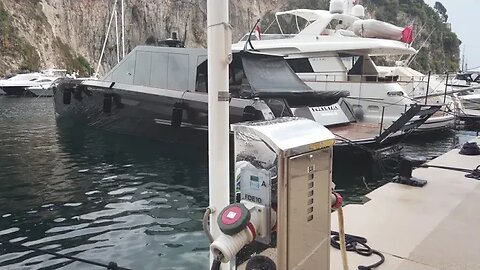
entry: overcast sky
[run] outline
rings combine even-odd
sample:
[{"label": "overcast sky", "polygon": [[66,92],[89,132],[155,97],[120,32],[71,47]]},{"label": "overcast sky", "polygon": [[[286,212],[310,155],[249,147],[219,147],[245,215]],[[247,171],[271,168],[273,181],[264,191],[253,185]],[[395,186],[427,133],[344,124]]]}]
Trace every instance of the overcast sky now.
[{"label": "overcast sky", "polygon": [[[480,19],[480,14],[477,9],[480,3],[480,0],[438,0],[444,5],[447,10],[448,20],[452,25],[452,29],[458,36],[462,43],[461,48],[462,52],[465,45],[465,54],[468,68],[475,68],[480,69],[480,37],[476,28]],[[426,0],[424,1],[433,7],[436,0]]]}]

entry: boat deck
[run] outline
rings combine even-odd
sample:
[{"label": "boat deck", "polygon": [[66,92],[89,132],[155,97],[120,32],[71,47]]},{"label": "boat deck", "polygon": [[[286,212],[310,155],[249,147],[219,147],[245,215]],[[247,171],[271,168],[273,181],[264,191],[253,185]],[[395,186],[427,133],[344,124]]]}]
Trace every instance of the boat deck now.
[{"label": "boat deck", "polygon": [[350,123],[349,125],[334,127],[328,129],[338,137],[340,136],[347,139],[353,141],[372,140],[380,134],[380,125],[371,123]]},{"label": "boat deck", "polygon": [[[368,245],[384,254],[386,258],[386,262],[377,269],[437,270],[442,269],[462,270],[467,269],[480,269],[480,249],[477,245],[480,241],[480,212],[478,208],[480,201],[480,181],[465,177],[466,173],[457,171],[433,168],[419,168],[414,171],[413,176],[422,179],[428,180],[428,184],[422,188],[411,187],[393,183],[388,184],[366,195],[371,200],[363,205],[349,205],[344,208],[346,233],[362,236],[368,239]],[[458,154],[459,150],[453,150],[427,164],[468,169],[475,169],[480,163],[480,156],[464,156]],[[363,257],[348,251],[348,256],[350,269],[357,269],[357,265],[368,265],[379,261],[379,256]],[[331,248],[331,269],[343,269],[339,250]],[[332,230],[338,230],[337,213],[332,213]],[[480,144],[480,138],[476,139]]]}]

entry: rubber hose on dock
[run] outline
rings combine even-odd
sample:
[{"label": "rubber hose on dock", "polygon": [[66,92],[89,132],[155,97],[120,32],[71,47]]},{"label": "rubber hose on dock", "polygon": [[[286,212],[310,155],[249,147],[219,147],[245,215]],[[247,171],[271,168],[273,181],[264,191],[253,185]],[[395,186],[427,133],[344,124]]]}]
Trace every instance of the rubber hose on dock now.
[{"label": "rubber hose on dock", "polygon": [[220,260],[214,260],[212,264],[211,270],[220,270],[221,262]]}]

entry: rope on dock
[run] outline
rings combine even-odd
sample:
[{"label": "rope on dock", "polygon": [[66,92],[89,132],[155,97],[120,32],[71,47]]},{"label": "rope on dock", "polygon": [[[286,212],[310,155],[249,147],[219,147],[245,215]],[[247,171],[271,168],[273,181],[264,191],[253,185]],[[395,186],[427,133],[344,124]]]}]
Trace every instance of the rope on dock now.
[{"label": "rope on dock", "polygon": [[345,233],[344,224],[344,220],[343,209],[341,205],[337,210],[339,226],[339,234],[340,248],[342,260],[343,268],[345,270],[349,270],[347,253],[346,244]]},{"label": "rope on dock", "polygon": [[[371,270],[377,268],[385,262],[385,256],[378,251],[373,249],[367,245],[367,239],[363,237],[347,234],[345,234],[345,239],[346,251],[354,252],[362,256],[369,257],[375,254],[380,257],[380,260],[376,263],[366,266],[361,265],[356,269],[361,270]],[[331,240],[330,242],[331,246],[337,249],[340,249],[340,236],[339,232],[331,231]]]}]

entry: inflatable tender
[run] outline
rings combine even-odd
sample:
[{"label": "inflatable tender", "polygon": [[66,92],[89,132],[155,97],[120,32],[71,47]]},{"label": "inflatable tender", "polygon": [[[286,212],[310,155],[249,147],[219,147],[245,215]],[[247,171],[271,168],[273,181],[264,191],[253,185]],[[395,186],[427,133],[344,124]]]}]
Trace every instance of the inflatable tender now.
[{"label": "inflatable tender", "polygon": [[396,26],[392,24],[372,19],[368,19],[366,20],[358,20],[353,23],[352,28],[354,33],[358,36],[368,38],[376,38],[396,40],[401,41],[405,43],[411,43],[413,40],[413,30],[411,26],[403,28]]}]

